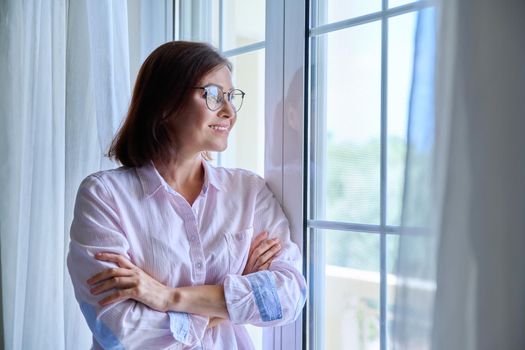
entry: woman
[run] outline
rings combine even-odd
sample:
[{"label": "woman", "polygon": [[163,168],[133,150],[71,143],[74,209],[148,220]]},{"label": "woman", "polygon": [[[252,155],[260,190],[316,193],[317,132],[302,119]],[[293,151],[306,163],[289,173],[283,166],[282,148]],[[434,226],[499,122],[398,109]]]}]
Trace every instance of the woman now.
[{"label": "woman", "polygon": [[230,63],[206,43],[169,42],[156,49],[145,61],[139,72],[127,118],[112,143],[109,154],[124,165],[120,168],[91,174],[81,184],[77,195],[68,262],[77,300],[93,334],[94,349],[249,349],[253,346],[242,324],[273,326],[289,323],[297,318],[305,302],[305,281],[300,271],[301,257],[298,247],[290,240],[288,223],[278,203],[261,178],[246,170],[211,167],[207,151],[225,151],[229,133],[235,123],[244,95],[242,91],[233,89]]}]

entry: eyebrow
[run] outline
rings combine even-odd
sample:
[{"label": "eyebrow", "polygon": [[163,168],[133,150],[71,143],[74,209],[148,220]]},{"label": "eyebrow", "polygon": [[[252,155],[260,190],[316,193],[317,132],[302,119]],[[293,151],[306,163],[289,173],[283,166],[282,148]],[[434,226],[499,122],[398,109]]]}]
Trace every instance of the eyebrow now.
[{"label": "eyebrow", "polygon": [[220,88],[224,91],[230,91],[235,89],[236,88],[232,86],[232,88],[227,90],[220,84],[216,83],[207,83],[202,85],[205,87],[212,85],[216,86]]}]

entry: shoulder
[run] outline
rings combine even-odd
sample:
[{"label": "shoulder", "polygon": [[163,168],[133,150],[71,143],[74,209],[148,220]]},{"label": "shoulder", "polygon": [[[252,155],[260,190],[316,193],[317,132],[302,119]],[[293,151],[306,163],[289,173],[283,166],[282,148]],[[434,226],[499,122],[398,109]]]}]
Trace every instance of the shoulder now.
[{"label": "shoulder", "polygon": [[259,175],[249,170],[245,169],[237,168],[215,167],[210,167],[214,175],[216,181],[227,190],[239,189],[240,188],[259,189],[265,185],[265,180]]},{"label": "shoulder", "polygon": [[100,171],[91,174],[83,179],[79,187],[79,193],[84,192],[89,192],[104,193],[107,195],[113,191],[111,190],[120,185],[133,181],[136,176],[135,168],[131,167],[122,167],[124,166],[118,168]]}]

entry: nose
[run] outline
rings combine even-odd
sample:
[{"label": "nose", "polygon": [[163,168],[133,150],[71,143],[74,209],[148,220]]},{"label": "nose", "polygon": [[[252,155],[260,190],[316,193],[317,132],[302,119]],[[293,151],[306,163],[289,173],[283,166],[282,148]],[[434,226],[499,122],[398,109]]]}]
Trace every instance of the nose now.
[{"label": "nose", "polygon": [[224,99],[223,104],[219,111],[219,116],[222,118],[232,118],[236,116],[236,113],[232,105],[229,101],[225,100]]}]

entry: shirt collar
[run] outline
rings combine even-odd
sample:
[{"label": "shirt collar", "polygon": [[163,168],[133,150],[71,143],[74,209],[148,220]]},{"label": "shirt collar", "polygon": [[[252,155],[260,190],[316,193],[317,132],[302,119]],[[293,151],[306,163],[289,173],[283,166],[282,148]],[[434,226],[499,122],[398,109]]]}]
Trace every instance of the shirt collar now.
[{"label": "shirt collar", "polygon": [[145,197],[149,197],[158,191],[162,187],[167,186],[165,181],[158,172],[154,166],[152,160],[150,162],[140,167],[137,167],[136,169],[143,191]]},{"label": "shirt collar", "polygon": [[205,176],[204,183],[205,186],[211,185],[219,191],[223,191],[225,190],[225,186],[218,173],[218,170],[211,164],[203,158],[202,162],[204,169]]},{"label": "shirt collar", "polygon": [[[137,168],[136,169],[143,191],[145,197],[148,197],[156,193],[159,189],[163,187],[168,191],[171,191],[169,186],[156,169],[152,161],[145,165]],[[203,158],[202,162],[204,170],[204,179],[203,190],[205,194],[209,186],[210,185],[220,191],[224,191],[224,186],[217,173],[217,169],[210,164]]]}]

